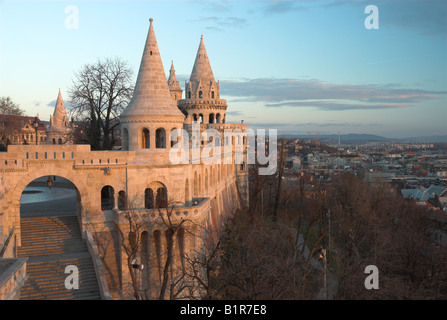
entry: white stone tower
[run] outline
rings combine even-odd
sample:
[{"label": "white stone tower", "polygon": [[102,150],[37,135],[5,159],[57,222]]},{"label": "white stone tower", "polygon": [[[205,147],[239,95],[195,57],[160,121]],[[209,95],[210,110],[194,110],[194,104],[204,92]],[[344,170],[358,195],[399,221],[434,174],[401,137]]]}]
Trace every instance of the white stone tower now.
[{"label": "white stone tower", "polygon": [[146,41],[137,79],[132,99],[127,107],[120,116],[121,124],[122,146],[123,150],[137,151],[137,155],[141,156],[151,154],[150,161],[155,164],[165,164],[169,163],[169,152],[171,144],[169,140],[170,134],[174,129],[182,130],[185,117],[183,113],[178,109],[176,101],[172,99],[159,51],[152,23],[153,19],[151,17],[149,30]]},{"label": "white stone tower", "polygon": [[179,85],[179,80],[178,82],[175,75],[175,71],[174,67],[173,62],[171,62],[170,75],[169,74],[168,84],[171,95],[173,99],[173,100],[177,101],[182,99],[182,94],[183,90],[181,89]]},{"label": "white stone tower", "polygon": [[64,104],[60,88],[59,91],[56,103],[54,112],[52,116],[50,116],[50,125],[46,132],[47,134],[47,144],[61,144],[72,143],[72,138],[71,133],[73,129],[69,121]]},{"label": "white stone tower", "polygon": [[220,98],[219,82],[215,81],[203,40],[202,34],[195,61],[189,81],[185,83],[185,98],[179,101],[179,107],[188,117],[187,122],[198,121],[205,124],[224,123],[227,106],[226,100]]}]

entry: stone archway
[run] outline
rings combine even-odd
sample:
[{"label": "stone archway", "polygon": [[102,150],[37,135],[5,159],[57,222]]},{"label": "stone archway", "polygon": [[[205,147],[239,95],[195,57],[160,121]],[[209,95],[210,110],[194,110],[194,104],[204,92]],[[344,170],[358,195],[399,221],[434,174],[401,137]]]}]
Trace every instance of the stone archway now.
[{"label": "stone archway", "polygon": [[86,221],[86,212],[89,212],[89,208],[83,199],[88,199],[89,190],[87,189],[87,185],[81,180],[83,176],[75,174],[74,170],[67,170],[63,168],[51,167],[39,167],[20,178],[12,189],[8,193],[10,216],[14,222],[14,225],[16,229],[17,241],[19,247],[21,244],[21,233],[20,200],[23,192],[29,184],[39,178],[51,176],[61,177],[71,182],[75,187],[77,199],[77,218],[83,234],[84,229],[84,224]]}]

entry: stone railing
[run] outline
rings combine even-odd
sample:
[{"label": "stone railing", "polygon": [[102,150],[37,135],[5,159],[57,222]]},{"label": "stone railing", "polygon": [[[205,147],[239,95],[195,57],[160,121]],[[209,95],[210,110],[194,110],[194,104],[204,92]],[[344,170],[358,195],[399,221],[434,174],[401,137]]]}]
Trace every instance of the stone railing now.
[{"label": "stone railing", "polygon": [[187,108],[193,106],[210,105],[223,106],[227,107],[227,101],[224,99],[185,99],[179,101],[179,107],[182,108]]},{"label": "stone railing", "polygon": [[20,300],[20,291],[23,286],[29,277],[26,274],[26,263],[29,258],[8,258],[4,259],[0,259],[0,300]]},{"label": "stone railing", "polygon": [[10,231],[8,236],[6,238],[2,244],[0,244],[0,258],[1,258],[5,257],[3,256],[10,257],[15,255],[11,247],[9,247],[10,240],[13,238],[15,230],[15,227],[13,227]]},{"label": "stone railing", "polygon": [[194,220],[202,218],[204,214],[208,213],[210,209],[210,198],[192,198],[191,204],[174,206],[168,207],[169,208],[151,209],[139,208],[123,210],[115,209],[114,211],[116,214],[115,219],[115,223],[120,224],[125,222],[124,214],[129,213],[136,213],[144,222],[156,224],[159,223],[163,223],[163,218],[166,218],[168,214],[170,214],[170,218],[173,223],[183,220]]},{"label": "stone railing", "polygon": [[0,168],[11,169],[25,168],[27,163],[31,163],[43,161],[72,161],[75,166],[109,166],[126,164],[135,154],[135,152],[129,151],[91,151],[90,145],[9,145],[7,152],[0,153]]},{"label": "stone railing", "polygon": [[[231,123],[225,122],[227,123],[201,123],[200,126],[200,131],[202,131],[208,129],[215,129],[219,131],[229,130],[233,131],[236,130],[240,130],[241,132],[242,133],[234,132],[234,134],[243,134],[245,133],[247,129],[247,125],[245,124],[239,124]],[[185,129],[190,132],[193,128],[193,124],[188,124],[183,125]]]},{"label": "stone railing", "polygon": [[91,232],[87,228],[85,231],[85,236],[88,250],[92,258],[98,284],[102,300],[112,300],[106,278],[104,270],[100,256],[99,250],[94,240]]}]

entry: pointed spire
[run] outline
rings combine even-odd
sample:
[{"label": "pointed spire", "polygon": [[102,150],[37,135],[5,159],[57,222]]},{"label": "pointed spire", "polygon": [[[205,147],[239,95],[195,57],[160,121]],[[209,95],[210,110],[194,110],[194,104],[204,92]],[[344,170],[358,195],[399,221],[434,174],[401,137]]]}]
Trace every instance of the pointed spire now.
[{"label": "pointed spire", "polygon": [[68,123],[68,118],[61,93],[61,91],[59,87],[58,97],[57,97],[55,109],[53,115],[53,120],[52,125],[60,127],[61,126],[66,126],[67,121]]},{"label": "pointed spire", "polygon": [[201,38],[194,65],[190,78],[190,81],[210,81],[215,82],[213,74],[208,57],[203,40],[203,35],[201,35]]},{"label": "pointed spire", "polygon": [[175,75],[175,71],[173,63],[173,61],[171,61],[170,75],[169,76],[168,83],[171,84],[171,83],[173,84],[177,83],[176,77]]},{"label": "pointed spire", "polygon": [[126,116],[133,115],[140,116],[157,114],[160,115],[166,115],[183,116],[183,115],[171,97],[157,43],[152,23],[154,19],[150,18],[150,24],[136,83],[132,99],[128,106],[120,116]]}]

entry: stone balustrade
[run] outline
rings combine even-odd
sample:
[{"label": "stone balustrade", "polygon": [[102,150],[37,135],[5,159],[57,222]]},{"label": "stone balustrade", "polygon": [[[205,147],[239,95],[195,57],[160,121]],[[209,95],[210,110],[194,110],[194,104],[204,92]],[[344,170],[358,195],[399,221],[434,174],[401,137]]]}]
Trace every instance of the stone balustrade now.
[{"label": "stone balustrade", "polygon": [[171,206],[167,208],[151,209],[139,208],[123,210],[116,209],[112,210],[116,213],[115,218],[115,222],[118,224],[125,224],[126,220],[124,216],[127,213],[133,213],[142,220],[139,222],[149,223],[154,225],[163,223],[163,218],[167,220],[167,215],[170,214],[170,219],[172,223],[180,222],[182,220],[195,220],[204,218],[210,209],[210,198],[193,198],[190,204],[184,204],[176,206]]},{"label": "stone balustrade", "polygon": [[29,258],[7,258],[5,259],[0,259],[0,300],[16,300],[20,299],[20,290],[23,286],[28,278],[26,274],[26,263]]}]

